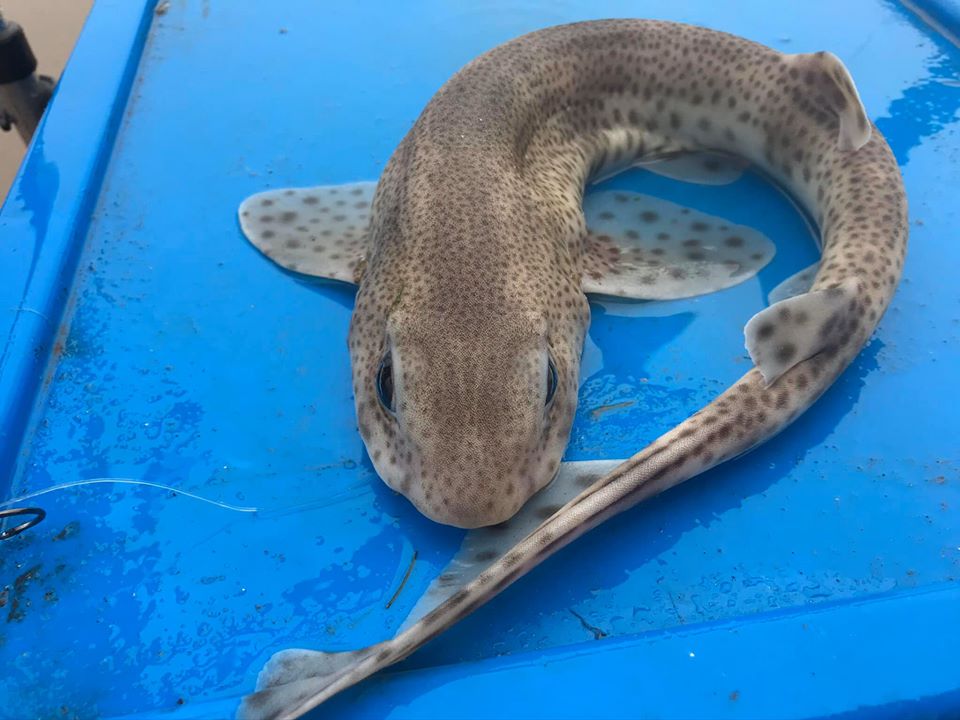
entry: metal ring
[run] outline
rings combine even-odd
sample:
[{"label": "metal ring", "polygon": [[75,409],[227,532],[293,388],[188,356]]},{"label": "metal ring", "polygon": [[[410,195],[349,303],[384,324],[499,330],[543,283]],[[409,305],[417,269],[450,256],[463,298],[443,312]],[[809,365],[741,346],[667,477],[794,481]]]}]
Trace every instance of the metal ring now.
[{"label": "metal ring", "polygon": [[0,534],[0,541],[11,538],[40,523],[45,518],[46,513],[43,509],[35,507],[19,508],[0,510],[0,520],[9,517],[13,517],[23,515],[31,515],[34,516],[19,525],[3,530]]}]

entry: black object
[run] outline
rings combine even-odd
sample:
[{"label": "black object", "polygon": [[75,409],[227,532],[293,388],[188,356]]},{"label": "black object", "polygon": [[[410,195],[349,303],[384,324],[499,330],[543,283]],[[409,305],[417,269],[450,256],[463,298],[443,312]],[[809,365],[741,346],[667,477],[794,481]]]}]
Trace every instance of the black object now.
[{"label": "black object", "polygon": [[7,22],[0,14],[0,129],[7,131],[15,127],[25,143],[29,143],[52,95],[56,83],[52,78],[36,75],[37,61],[31,49],[21,26],[13,22]]},{"label": "black object", "polygon": [[6,22],[0,19],[0,84],[15,82],[29,77],[37,70],[37,60],[31,49],[21,26],[14,22]]},{"label": "black object", "polygon": [[10,517],[23,516],[33,516],[16,526],[3,530],[0,534],[0,541],[11,538],[40,523],[45,518],[46,513],[43,509],[34,507],[19,508],[0,510],[0,520]]}]

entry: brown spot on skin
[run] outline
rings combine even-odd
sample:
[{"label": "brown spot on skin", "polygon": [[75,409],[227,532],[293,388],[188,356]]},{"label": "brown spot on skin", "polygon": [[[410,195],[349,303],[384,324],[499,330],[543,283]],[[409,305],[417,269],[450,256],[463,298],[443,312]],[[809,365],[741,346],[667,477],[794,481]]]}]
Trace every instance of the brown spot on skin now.
[{"label": "brown spot on skin", "polygon": [[796,357],[797,351],[796,346],[790,343],[786,343],[777,348],[776,355],[776,359],[781,363],[785,364],[791,362]]},{"label": "brown spot on skin", "polygon": [[510,567],[515,565],[523,559],[523,554],[518,551],[512,551],[505,556],[503,561],[505,566]]}]

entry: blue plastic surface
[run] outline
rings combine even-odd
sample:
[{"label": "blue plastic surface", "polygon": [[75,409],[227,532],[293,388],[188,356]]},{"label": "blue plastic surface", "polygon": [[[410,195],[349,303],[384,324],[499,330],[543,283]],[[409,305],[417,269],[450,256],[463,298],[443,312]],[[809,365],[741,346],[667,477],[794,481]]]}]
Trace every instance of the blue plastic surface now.
[{"label": "blue plastic surface", "polygon": [[[608,16],[664,17],[724,29],[790,52],[830,49],[849,66],[867,107],[901,162],[911,206],[912,241],[903,283],[876,335],[853,365],[811,411],[767,445],[605,524],[402,664],[333,700],[317,717],[892,717],[960,714],[960,583],[960,444],[957,189],[960,185],[960,51],[899,4],[869,0],[794,4],[685,2],[322,4],[306,0],[173,2],[158,16],[148,3],[99,0],[0,219],[0,308],[4,346],[0,374],[0,483],[8,497],[74,480],[111,476],[165,483],[262,512],[238,514],[152,488],[102,485],[67,490],[37,499],[50,513],[44,524],[0,548],[0,717],[228,716],[270,654],[287,646],[351,649],[388,637],[458,545],[462,532],[432,524],[376,479],[355,429],[345,339],[353,292],[284,275],[244,242],[235,223],[237,204],[263,188],[374,179],[429,97],[451,73],[477,54],[523,32],[561,22]],[[817,255],[803,220],[784,197],[752,175],[729,187],[703,189],[636,171],[605,184],[650,192],[762,229],[778,244],[778,257],[755,280],[708,297],[660,304],[595,303],[569,459],[620,457],[632,453],[707,402],[747,368],[741,328],[773,286]],[[397,601],[387,608],[417,551],[417,562]]]},{"label": "blue plastic surface", "polygon": [[946,36],[956,45],[960,39],[960,0],[904,0],[903,4],[919,16],[922,20],[930,25],[938,32]]}]

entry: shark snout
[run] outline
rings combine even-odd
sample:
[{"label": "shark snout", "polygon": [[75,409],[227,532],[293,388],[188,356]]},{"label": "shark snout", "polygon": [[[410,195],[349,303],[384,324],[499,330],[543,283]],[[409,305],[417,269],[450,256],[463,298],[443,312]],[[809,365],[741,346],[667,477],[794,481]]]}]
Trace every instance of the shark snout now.
[{"label": "shark snout", "polygon": [[523,504],[523,500],[519,501],[502,498],[493,499],[480,497],[480,498],[454,493],[444,498],[446,502],[439,505],[432,504],[428,507],[418,507],[424,515],[439,523],[467,529],[472,529],[501,523],[513,517]]},{"label": "shark snout", "polygon": [[464,443],[455,454],[439,453],[435,456],[422,458],[419,488],[408,496],[421,512],[437,522],[464,528],[474,528],[498,524],[511,518],[534,492],[549,480],[532,471],[533,463],[524,461],[524,457],[532,453],[526,446],[521,450],[504,443],[495,446],[485,443],[481,445]]}]

